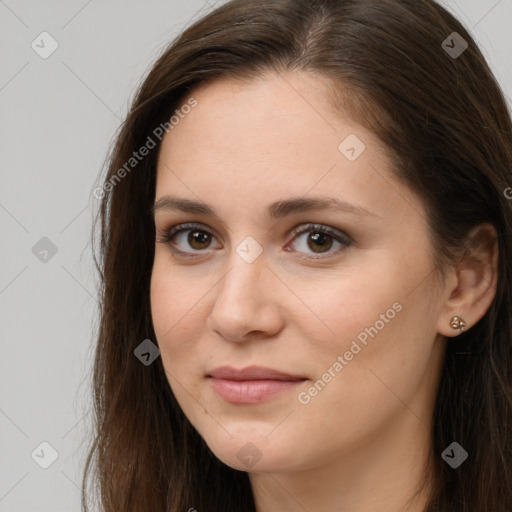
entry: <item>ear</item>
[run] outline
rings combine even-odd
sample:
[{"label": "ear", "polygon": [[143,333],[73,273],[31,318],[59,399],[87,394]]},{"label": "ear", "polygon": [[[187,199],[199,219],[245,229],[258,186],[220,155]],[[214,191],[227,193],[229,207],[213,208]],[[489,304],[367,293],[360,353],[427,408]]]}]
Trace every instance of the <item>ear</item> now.
[{"label": "ear", "polygon": [[[460,332],[469,330],[473,326],[483,317],[490,306],[496,294],[498,270],[498,240],[495,228],[489,222],[476,227],[469,233],[465,243],[465,249],[457,264],[450,270],[450,274],[446,281],[446,294],[445,305],[441,313],[437,327],[440,334],[449,337],[457,336]],[[467,326],[460,328],[453,328],[450,324],[455,315],[464,321]]]}]

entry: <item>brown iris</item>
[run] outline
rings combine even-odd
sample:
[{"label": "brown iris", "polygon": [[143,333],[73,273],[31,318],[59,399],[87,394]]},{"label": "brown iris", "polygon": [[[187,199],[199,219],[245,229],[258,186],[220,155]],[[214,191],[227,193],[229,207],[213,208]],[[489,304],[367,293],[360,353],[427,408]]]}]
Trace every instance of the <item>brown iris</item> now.
[{"label": "brown iris", "polygon": [[207,233],[203,231],[197,230],[191,230],[187,238],[188,243],[195,249],[199,250],[207,248],[211,240],[211,236]]},{"label": "brown iris", "polygon": [[315,252],[326,252],[318,249],[318,247],[324,245],[327,239],[330,239],[330,243],[328,245],[325,249],[328,250],[332,247],[332,238],[330,235],[323,233],[315,233],[308,236],[308,247],[312,249]]}]

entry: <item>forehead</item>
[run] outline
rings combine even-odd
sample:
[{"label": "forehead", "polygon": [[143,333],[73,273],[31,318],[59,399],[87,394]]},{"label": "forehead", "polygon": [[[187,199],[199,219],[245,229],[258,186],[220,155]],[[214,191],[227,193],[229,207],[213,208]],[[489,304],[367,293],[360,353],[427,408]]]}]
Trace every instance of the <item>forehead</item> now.
[{"label": "forehead", "polygon": [[307,73],[294,72],[280,75],[269,74],[249,83],[235,80],[219,80],[196,89],[189,94],[198,104],[164,137],[158,161],[157,198],[166,193],[191,198],[211,198],[204,202],[232,203],[255,211],[283,198],[283,194],[296,197],[309,194],[337,196],[363,207],[385,210],[396,206],[396,199],[409,192],[395,189],[402,186],[391,175],[391,165],[385,149],[376,136],[334,108],[330,88],[325,80]]},{"label": "forehead", "polygon": [[180,149],[189,144],[194,136],[193,146],[198,150],[208,150],[213,157],[229,154],[235,162],[238,154],[257,162],[267,159],[283,158],[300,160],[305,157],[308,162],[311,158],[317,159],[320,154],[339,157],[338,148],[344,129],[355,131],[356,123],[344,118],[344,126],[340,125],[341,118],[332,105],[331,92],[325,79],[303,72],[282,74],[268,73],[252,81],[220,80],[199,87],[190,94],[198,103],[194,110],[182,120],[165,141],[181,158],[194,159],[194,154],[184,155]]}]

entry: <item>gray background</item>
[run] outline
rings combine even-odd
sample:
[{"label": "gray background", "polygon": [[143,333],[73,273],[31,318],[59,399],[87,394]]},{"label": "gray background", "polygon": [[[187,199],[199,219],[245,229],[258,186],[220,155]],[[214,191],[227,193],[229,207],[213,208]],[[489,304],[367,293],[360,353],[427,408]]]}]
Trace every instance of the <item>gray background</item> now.
[{"label": "gray background", "polygon": [[[222,1],[186,0],[149,1],[103,0],[44,1],[0,0],[0,31],[1,53],[0,80],[0,133],[1,161],[0,220],[2,239],[0,274],[0,512],[37,511],[80,511],[80,485],[90,425],[90,376],[97,320],[96,283],[90,244],[91,221],[99,203],[92,195],[109,146],[136,87],[162,48],[181,30]],[[512,38],[510,34],[512,0],[461,0],[442,2],[472,31],[508,97],[512,99]],[[51,40],[38,37],[45,30],[60,46],[45,60],[30,46],[35,39],[39,52],[48,51]],[[47,470],[39,466],[51,461],[51,449],[40,443],[48,442],[59,455]],[[42,252],[49,243],[41,238],[47,237],[58,252]]]}]

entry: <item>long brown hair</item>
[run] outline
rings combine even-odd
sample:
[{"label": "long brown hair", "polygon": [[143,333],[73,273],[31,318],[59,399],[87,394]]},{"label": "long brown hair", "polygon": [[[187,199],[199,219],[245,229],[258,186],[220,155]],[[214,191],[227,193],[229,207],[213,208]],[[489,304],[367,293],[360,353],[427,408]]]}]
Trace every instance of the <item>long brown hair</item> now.
[{"label": "long brown hair", "polygon": [[[110,153],[97,216],[101,219],[100,253],[95,262],[101,279],[100,300],[101,308],[93,377],[95,435],[89,451],[83,476],[82,507],[87,512],[88,476],[92,471],[101,509],[107,512],[166,511],[250,512],[255,510],[248,473],[232,469],[217,459],[184,415],[172,393],[159,357],[147,367],[133,353],[145,338],[157,343],[151,320],[149,287],[154,255],[155,228],[150,209],[154,201],[159,140],[154,129],[164,125],[197,85],[221,78],[252,79],[268,71],[304,70],[330,79],[341,105],[382,140],[394,157],[396,175],[423,199],[428,212],[435,256],[441,272],[459,246],[463,248],[469,229],[487,221],[497,229],[499,246],[498,289],[490,308],[477,324],[448,343],[435,408],[431,450],[435,465],[435,488],[425,512],[510,512],[512,508],[512,312],[510,263],[512,259],[512,204],[506,191],[512,184],[512,121],[502,91],[471,35],[449,12],[431,0],[231,0],[192,24],[163,52],[139,88]],[[469,453],[469,460],[453,470],[440,455],[455,440]],[[146,144],[150,136],[157,145],[149,154],[126,167],[134,152]],[[463,50],[462,38],[469,46],[459,56],[449,49]]]}]

